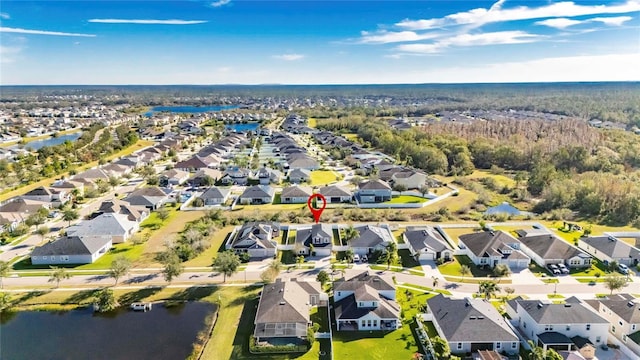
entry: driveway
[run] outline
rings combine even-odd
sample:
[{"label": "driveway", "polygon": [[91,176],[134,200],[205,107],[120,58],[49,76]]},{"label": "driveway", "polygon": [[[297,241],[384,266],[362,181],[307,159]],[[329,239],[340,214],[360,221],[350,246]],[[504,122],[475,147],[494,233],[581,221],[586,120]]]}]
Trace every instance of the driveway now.
[{"label": "driveway", "polygon": [[596,351],[596,359],[599,360],[632,360],[631,358],[626,355],[621,351],[618,349],[614,349],[610,348],[607,350],[602,350],[599,346]]}]

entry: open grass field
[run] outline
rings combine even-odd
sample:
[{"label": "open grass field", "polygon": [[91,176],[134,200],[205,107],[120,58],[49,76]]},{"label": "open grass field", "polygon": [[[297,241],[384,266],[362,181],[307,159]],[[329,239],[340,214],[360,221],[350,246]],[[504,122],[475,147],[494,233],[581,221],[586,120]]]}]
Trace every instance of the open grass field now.
[{"label": "open grass field", "polygon": [[315,170],[311,172],[310,179],[310,186],[317,186],[321,185],[323,186],[331,183],[337,181],[337,175],[335,172],[327,170]]},{"label": "open grass field", "polygon": [[481,170],[476,170],[471,174],[464,177],[470,179],[474,179],[491,178],[495,180],[498,185],[503,186],[513,187],[517,184],[514,179],[506,175],[493,174],[487,171]]},{"label": "open grass field", "polygon": [[386,204],[404,204],[423,203],[429,200],[421,197],[409,195],[399,195],[401,196],[397,196],[393,197],[390,201],[383,202]]},{"label": "open grass field", "polygon": [[[453,213],[461,209],[470,207],[476,200],[478,196],[474,193],[461,187],[457,187],[459,192],[458,196],[451,196],[443,200],[434,203],[423,208],[428,211],[434,211],[443,207],[448,209],[452,213]],[[438,189],[438,194],[442,194],[452,190],[448,189],[442,190],[443,189]]]},{"label": "open grass field", "polygon": [[474,232],[474,228],[443,228],[442,230],[447,234],[453,243],[457,245],[458,244],[459,236],[466,234],[469,234]]},{"label": "open grass field", "polygon": [[314,118],[308,118],[307,121],[307,126],[311,128],[315,128],[317,125],[317,120]]}]

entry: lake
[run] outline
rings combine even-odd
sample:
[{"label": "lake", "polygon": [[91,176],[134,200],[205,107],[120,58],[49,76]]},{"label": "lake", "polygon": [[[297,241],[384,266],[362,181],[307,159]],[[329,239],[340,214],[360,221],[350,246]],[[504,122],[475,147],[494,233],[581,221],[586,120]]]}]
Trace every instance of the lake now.
[{"label": "lake", "polygon": [[150,117],[153,113],[160,112],[186,113],[192,113],[215,112],[225,110],[232,110],[240,107],[237,105],[220,105],[216,106],[160,106],[152,107],[150,111],[146,112],[144,115]]},{"label": "lake", "polygon": [[249,123],[231,124],[225,125],[225,128],[239,132],[256,131],[258,128],[260,124],[256,122],[252,122],[254,123]]},{"label": "lake", "polygon": [[23,146],[26,148],[30,148],[34,150],[38,150],[43,147],[48,146],[53,146],[61,144],[68,140],[73,142],[79,138],[83,133],[79,131],[74,133],[62,135],[58,135],[57,137],[53,137],[45,139],[28,142],[28,143]]},{"label": "lake", "polygon": [[4,319],[0,327],[0,352],[2,359],[23,359],[108,360],[152,359],[163,360],[185,359],[191,352],[198,333],[205,329],[205,317],[217,310],[215,305],[202,302],[190,302],[167,308],[160,304],[154,304],[153,309],[147,312],[135,312],[124,309],[108,314],[94,314],[90,308],[61,312],[39,311],[18,311],[12,319]]}]

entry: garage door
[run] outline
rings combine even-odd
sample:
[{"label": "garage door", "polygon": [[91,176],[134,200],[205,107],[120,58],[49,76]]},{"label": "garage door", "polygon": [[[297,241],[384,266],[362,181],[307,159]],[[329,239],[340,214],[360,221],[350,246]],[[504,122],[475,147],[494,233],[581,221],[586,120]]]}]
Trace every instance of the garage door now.
[{"label": "garage door", "polygon": [[435,254],[431,253],[421,253],[419,257],[419,260],[435,260]]},{"label": "garage door", "polygon": [[249,252],[252,258],[253,257],[266,257],[266,249],[250,249]]}]

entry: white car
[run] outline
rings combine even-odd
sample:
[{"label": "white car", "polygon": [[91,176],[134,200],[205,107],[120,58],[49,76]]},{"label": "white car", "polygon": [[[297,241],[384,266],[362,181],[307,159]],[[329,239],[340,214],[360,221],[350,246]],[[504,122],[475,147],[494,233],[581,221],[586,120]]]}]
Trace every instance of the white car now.
[{"label": "white car", "polygon": [[557,275],[561,274],[561,271],[557,265],[553,264],[549,264],[548,267],[549,271],[552,272],[553,275]]},{"label": "white car", "polygon": [[561,263],[557,265],[560,270],[563,274],[569,274],[570,272],[570,270],[563,264]]}]

